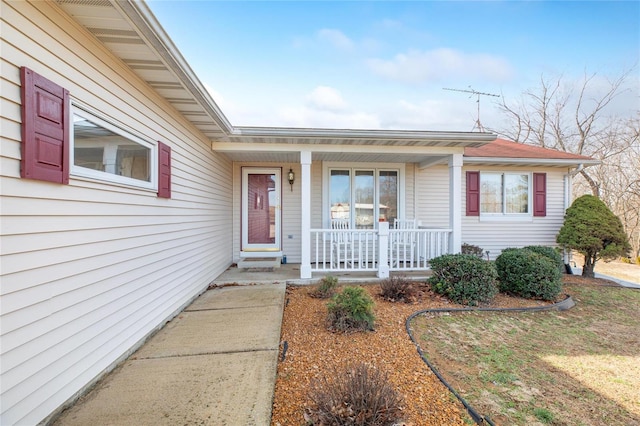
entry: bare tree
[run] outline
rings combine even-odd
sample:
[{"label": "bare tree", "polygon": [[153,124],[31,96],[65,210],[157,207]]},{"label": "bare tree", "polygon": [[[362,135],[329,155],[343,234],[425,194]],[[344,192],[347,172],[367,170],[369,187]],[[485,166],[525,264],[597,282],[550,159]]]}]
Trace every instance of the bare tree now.
[{"label": "bare tree", "polygon": [[491,130],[514,141],[592,157],[601,161],[600,165],[580,170],[581,179],[574,180],[576,196],[589,192],[602,199],[613,212],[620,217],[631,242],[634,253],[640,255],[640,221],[640,110],[633,111],[636,115],[630,119],[628,115],[622,117],[608,114],[612,102],[629,90],[625,85],[632,78],[637,78],[637,65],[613,79],[607,79],[605,85],[596,74],[585,74],[581,82],[574,86],[567,84],[562,76],[555,78],[540,77],[539,87],[525,91],[520,100],[511,103],[502,95],[499,108],[508,119],[508,128]]}]

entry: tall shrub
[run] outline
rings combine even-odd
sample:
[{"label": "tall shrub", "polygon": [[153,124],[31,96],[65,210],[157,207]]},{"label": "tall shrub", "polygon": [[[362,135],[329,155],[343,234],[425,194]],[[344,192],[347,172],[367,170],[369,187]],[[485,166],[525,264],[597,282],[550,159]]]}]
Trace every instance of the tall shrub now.
[{"label": "tall shrub", "polygon": [[523,248],[532,251],[546,257],[556,264],[561,273],[564,271],[564,263],[561,255],[555,248],[546,246],[527,246]]},{"label": "tall shrub", "polygon": [[489,302],[498,293],[496,281],[497,276],[496,271],[492,263],[481,259],[471,254],[454,254],[452,255],[445,255],[432,259],[430,263],[433,274],[429,279],[429,283],[434,291],[444,295],[454,302],[469,305],[476,305],[481,302]]},{"label": "tall shrub", "polygon": [[626,255],[630,249],[628,238],[621,222],[601,200],[591,195],[583,195],[575,200],[566,212],[563,225],[556,238],[556,242],[569,249],[579,251],[584,257],[584,262],[582,276],[593,278],[595,265],[598,260],[612,260],[618,257]]},{"label": "tall shrub", "polygon": [[505,249],[496,260],[495,265],[497,271],[500,291],[528,298],[548,300],[553,300],[560,294],[562,287],[561,272],[556,263],[550,259],[531,250],[525,249]]}]

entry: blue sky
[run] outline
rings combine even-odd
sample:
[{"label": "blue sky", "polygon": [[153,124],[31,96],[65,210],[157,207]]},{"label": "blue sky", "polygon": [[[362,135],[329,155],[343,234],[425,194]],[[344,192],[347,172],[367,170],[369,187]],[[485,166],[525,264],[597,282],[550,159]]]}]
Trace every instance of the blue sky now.
[{"label": "blue sky", "polygon": [[[476,121],[477,96],[442,89],[447,88],[502,94],[508,102],[516,102],[524,91],[537,88],[541,75],[552,79],[560,75],[567,84],[581,80],[585,73],[598,75],[592,88],[602,87],[597,80],[616,77],[632,67],[636,67],[628,83],[630,90],[616,100],[609,112],[627,116],[640,109],[640,78],[638,72],[640,57],[640,1],[430,1],[426,2],[236,1],[180,1],[152,0],[148,3],[159,21],[232,124],[238,126],[261,126],[446,130],[471,131]],[[504,119],[494,104],[499,98],[480,96],[480,118],[485,127],[500,127]]]}]

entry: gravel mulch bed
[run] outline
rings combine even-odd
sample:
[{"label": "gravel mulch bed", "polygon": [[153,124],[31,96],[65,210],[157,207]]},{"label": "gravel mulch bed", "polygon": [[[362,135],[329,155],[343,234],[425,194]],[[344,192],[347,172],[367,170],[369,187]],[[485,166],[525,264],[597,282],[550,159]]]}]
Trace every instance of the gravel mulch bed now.
[{"label": "gravel mulch bed", "polygon": [[[394,387],[404,398],[403,412],[406,425],[459,425],[470,424],[470,418],[463,407],[438,380],[420,358],[405,329],[405,321],[412,313],[422,309],[463,307],[435,294],[425,284],[415,283],[419,288],[416,299],[412,303],[390,302],[381,298],[379,284],[363,285],[375,300],[376,331],[345,334],[329,332],[326,326],[327,300],[313,298],[309,294],[315,287],[288,287],[281,336],[281,350],[286,340],[287,350],[284,359],[279,362],[273,407],[272,426],[305,425],[305,408],[312,406],[308,394],[312,383],[330,373],[338,366],[363,361],[385,371]],[[522,299],[499,294],[488,307],[511,307],[540,306],[546,302]],[[580,277],[571,276],[564,279],[573,282],[583,281]],[[603,280],[587,280],[593,283]]]}]

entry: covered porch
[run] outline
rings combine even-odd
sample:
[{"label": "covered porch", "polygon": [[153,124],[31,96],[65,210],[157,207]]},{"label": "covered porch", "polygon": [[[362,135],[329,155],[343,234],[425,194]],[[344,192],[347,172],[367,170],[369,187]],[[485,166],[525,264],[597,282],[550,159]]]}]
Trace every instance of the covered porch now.
[{"label": "covered porch", "polygon": [[[290,136],[282,129],[244,128],[226,141],[212,142],[212,149],[230,157],[234,165],[233,193],[234,241],[234,262],[246,255],[286,256],[289,263],[299,264],[299,279],[308,280],[328,274],[355,273],[384,279],[394,272],[424,273],[430,269],[429,260],[442,254],[459,252],[461,246],[462,170],[464,147],[480,146],[495,139],[495,135],[475,132],[444,133],[439,132],[290,129]],[[251,247],[247,244],[246,229],[252,226],[245,211],[248,205],[260,205],[254,198],[248,199],[246,177],[251,170],[275,169],[273,174],[272,239],[263,249]],[[396,220],[412,219],[414,226],[397,230],[394,224]],[[423,171],[437,168],[439,177],[425,181]],[[361,181],[369,184],[367,197],[362,195]],[[335,219],[345,220],[348,225],[336,228]],[[382,186],[389,180],[395,185],[390,192]],[[381,198],[385,191],[393,193],[392,201]],[[341,181],[346,182],[345,190],[339,186]],[[294,177],[289,179],[289,169]]]}]

